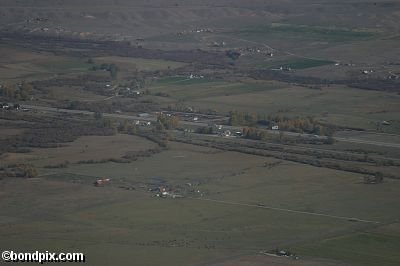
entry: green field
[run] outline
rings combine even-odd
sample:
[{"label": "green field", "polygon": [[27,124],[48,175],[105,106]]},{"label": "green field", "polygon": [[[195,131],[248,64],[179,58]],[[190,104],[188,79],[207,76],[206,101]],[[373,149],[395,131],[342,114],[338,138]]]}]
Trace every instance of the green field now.
[{"label": "green field", "polygon": [[168,95],[172,98],[181,101],[188,101],[211,97],[237,95],[248,93],[273,90],[281,87],[271,82],[256,83],[248,82],[231,82],[233,83],[222,81],[210,81],[206,79],[190,79],[182,77],[170,77],[168,78],[161,79],[150,85],[150,91],[154,93],[164,93]]},{"label": "green field", "polygon": [[38,67],[41,68],[48,70],[49,72],[53,72],[61,74],[66,73],[87,71],[91,65],[84,61],[84,59],[68,58],[60,58],[55,57],[51,58],[46,59],[48,60],[33,61],[32,63]]},{"label": "green field", "polygon": [[245,39],[255,41],[264,41],[270,38],[282,38],[290,40],[294,40],[298,39],[303,40],[317,40],[333,42],[364,41],[376,37],[379,32],[363,29],[355,29],[335,27],[329,27],[305,25],[301,25],[278,23],[271,23],[273,24],[256,26],[240,29],[235,31],[227,32],[228,34]]}]

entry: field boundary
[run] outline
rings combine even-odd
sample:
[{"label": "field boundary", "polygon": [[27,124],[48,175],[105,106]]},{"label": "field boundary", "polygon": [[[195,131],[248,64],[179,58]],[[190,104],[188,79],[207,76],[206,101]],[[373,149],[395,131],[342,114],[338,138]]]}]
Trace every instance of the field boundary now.
[{"label": "field boundary", "polygon": [[229,205],[235,205],[239,206],[252,207],[266,209],[277,211],[281,211],[285,212],[296,213],[300,214],[317,216],[331,218],[349,221],[356,222],[371,223],[375,224],[379,224],[382,222],[356,218],[354,217],[349,217],[333,215],[303,211],[275,207],[262,205],[260,204],[255,204],[243,203],[227,201],[211,199],[203,198],[188,198],[190,199],[202,201],[207,201],[212,202]]}]

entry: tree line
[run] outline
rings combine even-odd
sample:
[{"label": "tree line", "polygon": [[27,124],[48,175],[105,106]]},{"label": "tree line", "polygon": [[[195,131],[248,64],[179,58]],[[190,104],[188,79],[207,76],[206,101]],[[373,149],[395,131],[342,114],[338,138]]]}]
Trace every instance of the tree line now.
[{"label": "tree line", "polygon": [[[257,125],[269,126],[276,125],[282,130],[300,133],[305,133],[321,135],[332,136],[336,129],[336,127],[332,125],[324,125],[320,123],[311,116],[305,117],[299,117],[291,118],[286,116],[251,113],[235,111],[231,111],[229,114],[229,124],[232,126],[244,126],[253,127]],[[254,129],[250,131],[249,135],[256,135],[259,133],[254,133]]]}]

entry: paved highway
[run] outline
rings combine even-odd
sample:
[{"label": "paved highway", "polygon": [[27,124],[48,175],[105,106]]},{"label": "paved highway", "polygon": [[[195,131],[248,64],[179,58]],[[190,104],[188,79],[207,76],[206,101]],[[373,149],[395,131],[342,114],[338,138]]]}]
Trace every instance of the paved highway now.
[{"label": "paved highway", "polygon": [[[400,143],[394,143],[366,140],[353,138],[333,137],[336,141],[352,143],[360,144],[364,144],[378,146],[383,147],[400,148]],[[41,111],[50,112],[56,112],[76,114],[90,115],[94,115],[94,112],[82,110],[77,110],[65,109],[50,107],[31,105],[22,105],[21,108],[23,108]],[[154,122],[157,121],[157,118],[153,116],[141,117],[132,115],[128,115],[112,113],[103,113],[103,117],[118,118],[120,119],[135,120]],[[326,136],[322,136],[310,134],[298,133],[290,132],[286,131],[282,131],[284,135],[288,136],[308,138],[326,139]],[[191,126],[205,127],[210,125],[208,123],[200,122],[181,121],[180,123],[184,125]],[[242,130],[242,127],[226,126],[222,127],[233,132]],[[281,131],[273,130],[264,130],[269,133],[274,134],[279,134]]]}]

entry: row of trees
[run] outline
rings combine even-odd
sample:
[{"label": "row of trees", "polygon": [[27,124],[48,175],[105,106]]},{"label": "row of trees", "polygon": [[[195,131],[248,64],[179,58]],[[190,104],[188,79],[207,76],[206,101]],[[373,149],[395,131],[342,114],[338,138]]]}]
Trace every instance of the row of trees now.
[{"label": "row of trees", "polygon": [[244,138],[252,139],[257,140],[263,140],[267,139],[267,133],[264,131],[259,130],[256,128],[248,127],[244,127],[242,133]]},{"label": "row of trees", "polygon": [[278,125],[281,130],[303,133],[304,132],[313,134],[322,135],[332,136],[336,129],[334,126],[326,125],[322,125],[312,117],[298,118],[300,117],[292,118],[288,118],[290,117],[276,115],[274,116],[262,114],[241,112],[237,111],[231,111],[230,114],[229,124],[233,126],[248,126],[252,127],[258,124],[268,126],[273,124]]},{"label": "row of trees", "polygon": [[329,126],[323,125],[317,122],[312,118],[310,117],[306,117],[308,118],[298,118],[290,119],[278,123],[280,129],[288,131],[303,133],[303,132],[320,135],[332,136],[336,129],[334,126]]}]

